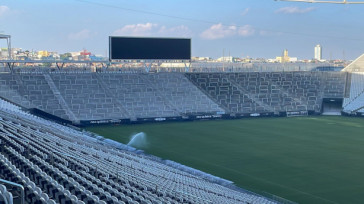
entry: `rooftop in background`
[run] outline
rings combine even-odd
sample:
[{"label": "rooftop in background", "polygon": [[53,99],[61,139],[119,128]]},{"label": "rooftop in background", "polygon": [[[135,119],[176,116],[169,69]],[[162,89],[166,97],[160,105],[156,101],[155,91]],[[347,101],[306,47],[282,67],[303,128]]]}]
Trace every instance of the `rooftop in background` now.
[{"label": "rooftop in background", "polygon": [[6,38],[10,38],[11,36],[10,35],[0,34],[0,39]]},{"label": "rooftop in background", "polygon": [[327,1],[311,0],[274,0],[276,1],[280,1],[295,2],[312,3],[320,3],[337,4],[364,4],[364,2],[350,1],[345,0],[341,1]]}]

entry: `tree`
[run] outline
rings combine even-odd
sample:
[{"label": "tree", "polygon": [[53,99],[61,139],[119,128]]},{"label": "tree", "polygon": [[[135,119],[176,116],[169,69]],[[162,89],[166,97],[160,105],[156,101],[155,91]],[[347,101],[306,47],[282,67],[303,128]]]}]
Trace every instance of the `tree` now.
[{"label": "tree", "polygon": [[60,57],[62,60],[69,60],[70,58],[71,56],[72,58],[72,54],[70,53],[63,53],[65,54],[61,54]]}]

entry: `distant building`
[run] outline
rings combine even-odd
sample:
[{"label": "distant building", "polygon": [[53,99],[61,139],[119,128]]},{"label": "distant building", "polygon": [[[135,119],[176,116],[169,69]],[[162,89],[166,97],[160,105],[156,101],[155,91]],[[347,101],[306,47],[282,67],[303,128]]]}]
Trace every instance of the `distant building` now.
[{"label": "distant building", "polygon": [[38,51],[38,58],[41,59],[39,58],[49,57],[49,55],[50,55],[48,51]]},{"label": "distant building", "polygon": [[192,59],[191,57],[192,61],[211,61],[211,58],[209,57],[192,57]]},{"label": "distant building", "polygon": [[8,57],[9,53],[8,55],[8,49],[6,48],[1,48],[0,54],[0,58],[3,59],[9,58]]},{"label": "distant building", "polygon": [[282,59],[282,63],[289,62],[290,62],[290,57],[288,55],[288,51],[286,48],[283,53]]},{"label": "distant building", "polygon": [[282,56],[278,56],[280,57],[276,57],[275,62],[283,63],[282,62]]},{"label": "distant building", "polygon": [[290,57],[288,55],[288,51],[286,48],[283,52],[283,55],[278,57],[276,57],[276,61],[280,63],[283,63],[290,62]]},{"label": "distant building", "polygon": [[231,56],[224,56],[226,57],[221,57],[216,60],[218,62],[235,62],[236,60],[237,59]]},{"label": "distant building", "polygon": [[160,67],[165,68],[185,68],[186,66],[189,67],[190,65],[190,63],[162,63],[160,66]]},{"label": "distant building", "polygon": [[322,49],[321,44],[320,46],[319,44],[315,46],[314,51],[314,59],[320,61],[322,60]]},{"label": "distant building", "polygon": [[71,54],[72,58],[76,58],[81,55],[80,53],[82,52],[68,52]]},{"label": "distant building", "polygon": [[274,63],[278,62],[277,58],[279,57],[275,58],[277,59],[267,59],[267,62],[270,63]]},{"label": "distant building", "polygon": [[298,62],[298,58],[296,57],[290,57],[289,60],[289,62],[296,63],[294,62]]},{"label": "distant building", "polygon": [[275,59],[268,59],[268,62],[272,62],[285,63],[290,63],[288,62],[294,63],[298,61],[298,58],[296,57],[289,57],[288,52],[288,51],[286,48],[283,52],[282,56],[275,57],[277,58]]}]

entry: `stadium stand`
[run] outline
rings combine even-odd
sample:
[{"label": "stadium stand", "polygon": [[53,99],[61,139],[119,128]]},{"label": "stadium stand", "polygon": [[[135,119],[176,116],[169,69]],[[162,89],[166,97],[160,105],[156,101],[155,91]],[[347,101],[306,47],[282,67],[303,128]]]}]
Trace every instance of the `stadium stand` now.
[{"label": "stadium stand", "polygon": [[350,93],[349,97],[344,99],[343,106],[343,111],[349,113],[354,113],[364,107],[364,94],[363,96],[364,88],[364,73],[351,73],[351,86]]},{"label": "stadium stand", "polygon": [[34,75],[29,73],[17,74],[9,74],[1,75],[2,84],[0,95],[15,103],[27,108],[37,108],[56,116],[76,122],[80,120],[92,120],[113,119],[132,118],[169,117],[201,112],[206,113],[214,113],[224,111],[215,103],[206,96],[187,79],[182,74],[176,73],[144,74],[92,73],[74,73],[47,73]]},{"label": "stadium stand", "polygon": [[[77,203],[81,204],[102,203],[128,203],[132,204],[169,203],[276,203],[263,197],[243,190],[237,191],[209,180],[203,177],[183,171],[166,164],[154,157],[136,152],[127,150],[127,146],[120,144],[111,146],[100,136],[91,137],[89,133],[75,130],[38,117],[25,112],[20,107],[0,99],[0,138],[1,142],[0,165],[0,178],[9,180],[24,186],[26,203]],[[0,188],[3,193],[0,199],[9,199],[12,192]]]},{"label": "stadium stand", "polygon": [[342,105],[343,109],[343,112],[350,115],[355,115],[359,112],[359,115],[363,115],[364,111],[364,94],[363,96],[364,88],[364,77],[363,73],[364,69],[364,54],[363,54],[356,59],[342,70],[342,72],[346,72],[350,75],[348,75],[351,79],[349,84],[348,82],[346,86],[347,90],[347,94],[345,98]]},{"label": "stadium stand", "polygon": [[54,83],[55,86],[54,89],[59,90],[60,98],[63,98],[72,113],[80,120],[84,119],[93,120],[109,118],[123,118],[127,117],[124,111],[120,109],[120,107],[116,101],[112,96],[107,95],[100,83],[95,74],[88,73],[86,74],[74,74],[50,74],[50,84]]},{"label": "stadium stand", "polygon": [[0,96],[9,100],[16,104],[26,108],[37,108],[49,113],[66,119],[70,119],[65,110],[60,104],[55,95],[50,88],[43,74],[11,74],[2,73],[0,76]]},{"label": "stadium stand", "polygon": [[202,112],[215,112],[223,110],[203,94],[188,80],[182,74],[178,73],[139,74],[110,74],[106,73],[98,75],[106,87],[104,87],[114,93],[114,97],[121,101],[124,105],[126,109],[131,111],[134,116],[138,118],[178,116],[191,113]]},{"label": "stadium stand", "polygon": [[13,198],[12,193],[7,190],[6,186],[2,185],[0,185],[0,203],[9,204],[13,204]]},{"label": "stadium stand", "polygon": [[326,98],[345,98],[347,89],[350,90],[350,86],[346,87],[351,81],[351,74],[346,72],[321,72],[321,85],[322,83],[324,88],[323,91],[323,97]]},{"label": "stadium stand", "polygon": [[360,56],[347,66],[341,71],[345,72],[363,72],[364,70],[364,54],[363,54]]},{"label": "stadium stand", "polygon": [[167,99],[162,97],[160,93],[155,89],[153,84],[150,83],[146,77],[143,77],[143,74],[129,74],[125,75],[121,74],[101,74],[100,79],[106,84],[106,88],[114,93],[114,97],[119,99],[125,106],[136,118],[159,117],[174,116],[179,115],[178,112]]},{"label": "stadium stand", "polygon": [[154,89],[158,91],[162,97],[169,100],[173,107],[181,114],[200,113],[198,112],[207,113],[215,113],[221,111],[225,111],[212,101],[206,96],[196,87],[183,75],[179,73],[157,73],[159,74],[148,75],[144,75],[144,77],[148,77],[149,82],[154,86]]},{"label": "stadium stand", "polygon": [[135,120],[139,118],[174,117],[181,117],[198,114],[263,113],[275,113],[290,111],[313,111],[317,113],[321,112],[322,99],[326,97],[344,98],[346,78],[347,73],[343,72],[254,72],[220,73],[134,73],[102,72],[98,73],[84,72],[47,72],[41,73],[0,74],[0,97],[26,108],[35,108],[77,124],[81,121],[103,120],[110,119],[126,119]]},{"label": "stadium stand", "polygon": [[187,73],[186,75],[192,82],[220,104],[228,108],[230,112],[237,113],[251,113],[291,111],[309,110],[320,112],[323,97],[343,97],[345,88],[346,73],[334,72],[251,72],[249,73],[203,73],[193,74]]}]

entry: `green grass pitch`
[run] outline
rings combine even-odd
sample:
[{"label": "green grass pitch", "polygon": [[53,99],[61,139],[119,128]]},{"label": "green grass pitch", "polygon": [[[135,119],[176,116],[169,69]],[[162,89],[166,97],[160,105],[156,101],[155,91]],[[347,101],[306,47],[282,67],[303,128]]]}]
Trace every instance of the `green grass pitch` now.
[{"label": "green grass pitch", "polygon": [[147,134],[148,145],[143,148],[146,152],[163,158],[172,160],[212,174],[232,181],[238,186],[257,193],[267,192],[299,203],[364,203],[364,120],[360,118],[338,117],[321,117],[269,118],[264,118],[233,120],[182,122],[119,126],[106,126],[87,128],[89,130],[123,143],[127,143],[133,133],[143,132]]}]

